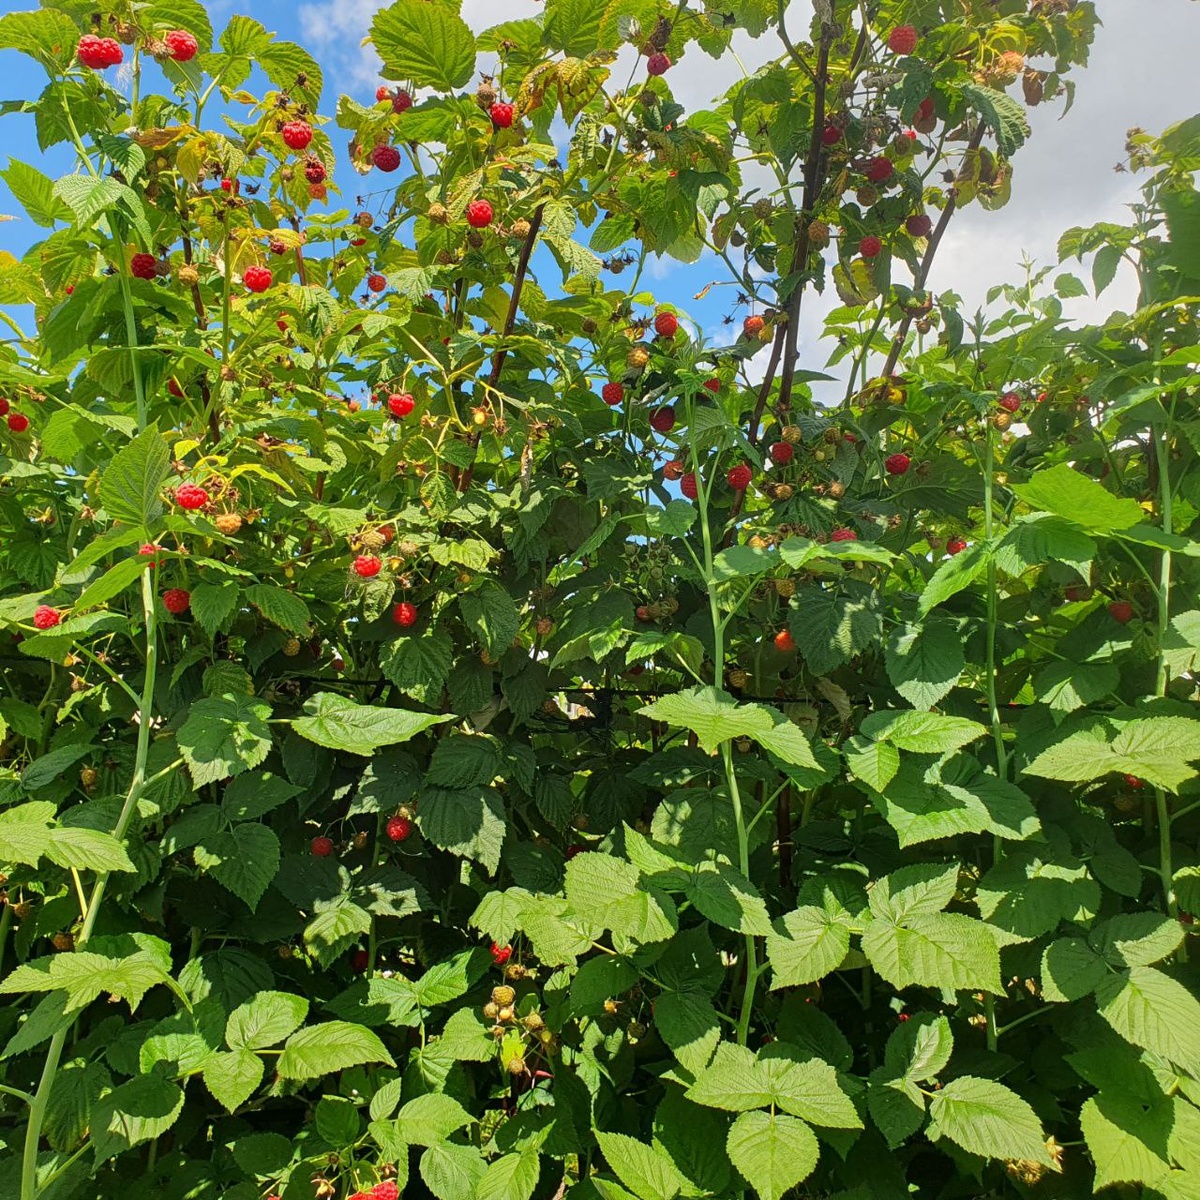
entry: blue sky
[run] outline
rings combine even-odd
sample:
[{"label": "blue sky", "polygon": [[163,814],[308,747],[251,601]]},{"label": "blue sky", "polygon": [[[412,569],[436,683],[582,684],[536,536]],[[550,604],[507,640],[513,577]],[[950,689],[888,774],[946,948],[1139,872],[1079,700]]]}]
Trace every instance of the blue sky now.
[{"label": "blue sky", "polygon": [[[1097,0],[1103,27],[1088,70],[1077,75],[1078,95],[1073,109],[1061,120],[1059,106],[1046,106],[1034,112],[1034,137],[1016,159],[1013,203],[996,214],[970,208],[954,220],[931,279],[934,288],[953,288],[975,305],[992,284],[1015,278],[1023,252],[1052,262],[1058,234],[1071,225],[1123,219],[1125,206],[1136,193],[1136,179],[1113,173],[1129,125],[1157,130],[1200,109],[1194,90],[1194,48],[1200,41],[1200,5],[1190,0]],[[302,42],[324,66],[326,82],[322,111],[330,116],[342,90],[370,102],[376,80],[373,53],[360,45],[378,5],[371,0],[306,0],[298,5],[280,0],[220,0],[207,6],[217,33],[233,11],[247,13],[283,37]],[[730,289],[715,289],[703,303],[692,300],[694,293],[723,274],[719,262],[702,260],[699,264],[652,263],[644,280],[660,297],[692,313],[709,339],[722,339],[720,317],[729,307]],[[669,78],[679,100],[691,109],[703,107],[741,73],[732,56],[716,64],[694,48],[672,71]],[[35,142],[31,116],[4,116],[4,152],[33,163],[52,177],[70,169],[71,157],[64,146],[42,155]],[[39,66],[20,54],[0,51],[0,100],[35,97],[45,84]],[[477,30],[499,20],[535,14],[542,7],[534,0],[464,0],[463,14]],[[831,287],[823,298],[810,305],[803,327],[806,366],[820,368],[828,352],[814,343],[821,313],[837,302]],[[1087,298],[1072,302],[1069,312],[1083,319],[1132,300],[1131,281],[1121,277],[1099,304]],[[19,254],[42,233],[25,219],[0,223],[0,248]],[[735,47],[742,63],[752,70],[776,46],[770,35],[756,42],[741,38]],[[793,29],[803,28],[810,10],[808,0],[794,0],[789,21]],[[16,215],[18,208],[0,184],[0,213]],[[357,176],[339,175],[351,204]],[[613,69],[622,80],[629,67],[622,61]],[[28,6],[5,3],[4,12]],[[332,128],[336,146],[345,136]],[[207,119],[219,120],[215,107]]]}]

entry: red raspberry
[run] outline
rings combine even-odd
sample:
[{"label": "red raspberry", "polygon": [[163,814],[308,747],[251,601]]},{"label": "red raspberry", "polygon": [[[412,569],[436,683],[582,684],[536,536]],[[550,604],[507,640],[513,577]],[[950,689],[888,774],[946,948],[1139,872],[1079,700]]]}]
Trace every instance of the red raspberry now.
[{"label": "red raspberry", "polygon": [[162,597],[164,606],[170,614],[178,615],[186,611],[190,605],[190,593],[184,589],[174,588],[165,592]]},{"label": "red raspberry", "polygon": [[648,606],[640,605],[635,610],[635,615],[638,620],[644,623],[651,621],[652,617]]},{"label": "red raspberry", "polygon": [[860,241],[859,249],[861,256],[865,259],[872,259],[878,256],[882,249],[882,243],[880,239],[872,235],[868,235]]},{"label": "red raspberry", "polygon": [[189,511],[198,510],[209,503],[209,493],[202,487],[189,483],[184,483],[177,488],[175,494],[175,502],[182,508]]},{"label": "red raspberry", "polygon": [[678,320],[674,314],[667,312],[662,312],[655,317],[654,324],[655,333],[667,339],[675,337],[678,327]]},{"label": "red raspberry", "polygon": [[467,205],[466,214],[468,224],[473,228],[480,229],[485,228],[493,221],[493,207],[485,200],[476,200]]},{"label": "red raspberry", "polygon": [[123,51],[116,39],[99,37],[90,33],[81,37],[77,46],[77,56],[83,65],[94,70],[100,70],[123,62]]},{"label": "red raspberry", "polygon": [[658,433],[665,434],[671,431],[675,424],[675,410],[668,405],[657,409],[650,415],[650,426]]},{"label": "red raspberry", "polygon": [[1127,601],[1113,601],[1107,605],[1107,610],[1112,618],[1119,623],[1124,624],[1128,623],[1132,618],[1134,614],[1134,610],[1132,604]]},{"label": "red raspberry", "polygon": [[777,650],[782,653],[791,653],[795,648],[795,643],[793,637],[787,629],[778,632],[774,635],[773,640],[774,645]]},{"label": "red raspberry", "polygon": [[232,193],[236,190],[237,186],[234,180],[226,177],[221,179],[220,184],[221,189],[228,193]]},{"label": "red raspberry", "polygon": [[399,151],[396,147],[389,145],[376,146],[372,154],[373,165],[382,171],[388,173],[395,171],[400,166],[401,156]]},{"label": "red raspberry", "polygon": [[659,52],[649,56],[647,62],[647,67],[648,73],[652,76],[663,76],[672,65],[670,58],[664,53]]},{"label": "red raspberry", "polygon": [[376,1184],[371,1190],[369,1194],[371,1200],[399,1200],[399,1190],[397,1185],[394,1181],[388,1180]]},{"label": "red raspberry", "polygon": [[903,56],[911,55],[916,47],[918,40],[916,29],[911,25],[902,25],[894,28],[888,36],[888,47],[893,53]]},{"label": "red raspberry", "polygon": [[901,453],[896,453],[885,459],[884,465],[888,474],[896,476],[903,475],[909,470],[911,463],[911,459],[907,454]]},{"label": "red raspberry", "polygon": [[[139,547],[138,556],[153,558],[159,551],[160,547],[153,543],[144,543]],[[158,565],[157,563],[152,565]]]},{"label": "red raspberry", "polygon": [[0,416],[7,416],[10,410],[10,402],[5,398],[0,397]]},{"label": "red raspberry", "polygon": [[167,33],[163,39],[170,52],[170,57],[177,62],[186,62],[194,58],[198,50],[198,43],[196,38],[189,32],[182,30],[175,30]]},{"label": "red raspberry", "polygon": [[176,398],[184,398],[185,393],[178,381],[175,377],[171,377],[168,381],[168,391],[170,395]]},{"label": "red raspberry", "polygon": [[393,620],[402,627],[410,627],[415,624],[418,618],[418,611],[416,606],[409,602],[400,602],[393,609]]},{"label": "red raspberry", "polygon": [[785,465],[791,462],[794,456],[794,448],[792,444],[783,441],[779,441],[770,446],[769,453],[772,461],[779,465]]},{"label": "red raspberry", "polygon": [[1019,411],[1021,404],[1021,399],[1019,395],[1013,392],[1008,392],[1001,396],[998,402],[1000,407],[1005,411],[1009,413],[1015,413]]},{"label": "red raspberry", "polygon": [[932,220],[927,214],[913,214],[906,219],[906,229],[910,236],[917,238],[927,238],[932,231]]},{"label": "red raspberry", "polygon": [[413,98],[407,90],[399,89],[392,99],[393,114],[401,114],[413,106]]},{"label": "red raspberry", "polygon": [[352,952],[350,959],[350,968],[354,973],[361,974],[365,972],[368,968],[370,961],[369,955],[367,950],[360,948]]},{"label": "red raspberry", "polygon": [[405,817],[397,815],[390,818],[386,825],[386,833],[389,840],[396,843],[405,841],[412,834],[412,821]]},{"label": "red raspberry", "polygon": [[379,574],[383,562],[375,555],[358,555],[351,566],[354,573],[363,578],[371,578]]},{"label": "red raspberry", "polygon": [[512,951],[511,945],[501,946],[494,941],[489,949],[494,962],[498,965],[502,966],[506,964],[511,957]]},{"label": "red raspberry", "polygon": [[704,380],[703,387],[712,393],[715,394],[719,392],[721,385],[720,379],[714,377]]},{"label": "red raspberry", "polygon": [[272,286],[273,276],[271,270],[264,266],[255,265],[246,269],[243,274],[243,283],[251,293],[262,293]]},{"label": "red raspberry", "polygon": [[134,254],[130,260],[130,273],[136,278],[147,280],[153,280],[156,275],[157,261],[154,255],[148,253],[140,252]]},{"label": "red raspberry", "polygon": [[57,626],[62,618],[60,612],[52,607],[45,605],[36,607],[33,617],[33,624],[39,630],[46,630]]},{"label": "red raspberry", "polygon": [[375,99],[377,103],[388,99],[391,95],[390,89],[385,85],[381,85],[376,88]]},{"label": "red raspberry", "polygon": [[360,247],[366,244],[366,239],[362,237],[356,237],[351,239],[349,244],[353,247]]},{"label": "red raspberry", "polygon": [[748,337],[755,337],[761,332],[765,325],[764,317],[756,315],[752,315],[745,318],[743,325],[743,332]]},{"label": "red raspberry", "polygon": [[663,472],[663,476],[665,480],[674,481],[680,480],[684,474],[684,465],[677,460],[671,460],[664,465]]},{"label": "red raspberry", "polygon": [[569,861],[578,855],[588,851],[588,846],[583,844],[577,844],[567,847],[564,853],[565,860]]},{"label": "red raspberry", "polygon": [[315,158],[311,158],[306,161],[304,168],[304,174],[307,182],[315,185],[323,183],[327,177],[327,172],[325,167],[321,160]]},{"label": "red raspberry", "polygon": [[387,279],[383,274],[373,273],[367,276],[367,289],[373,293],[381,293],[387,288]]},{"label": "red raspberry", "polygon": [[1123,782],[1132,790],[1142,790],[1145,785],[1144,779],[1131,774],[1123,774]]},{"label": "red raspberry", "polygon": [[952,537],[946,541],[946,550],[948,555],[954,556],[960,553],[966,549],[968,544],[965,539],[958,537]]},{"label": "red raspberry", "polygon": [[310,848],[313,855],[319,857],[328,857],[334,852],[334,844],[332,840],[325,836],[319,836],[312,839]]},{"label": "red raspberry", "polygon": [[607,405],[612,406],[620,405],[624,397],[624,387],[620,382],[614,381],[610,381],[603,386],[601,393],[602,398]]},{"label": "red raspberry", "polygon": [[855,531],[843,527],[834,530],[831,535],[831,541],[836,542],[857,541],[858,537]]},{"label": "red raspberry", "polygon": [[388,396],[386,404],[389,412],[398,419],[405,417],[413,411],[415,404],[413,396],[407,393],[393,393]]},{"label": "red raspberry", "polygon": [[744,491],[750,484],[752,477],[752,470],[747,464],[738,464],[727,471],[727,481],[730,487],[737,491]]},{"label": "red raspberry", "polygon": [[826,146],[832,146],[841,141],[843,135],[841,129],[834,125],[827,125],[822,132],[822,143]]},{"label": "red raspberry", "polygon": [[921,101],[914,116],[914,120],[921,121],[927,121],[935,116],[935,102],[932,97],[928,97]]},{"label": "red raspberry", "polygon": [[681,477],[680,484],[681,492],[685,497],[694,500],[698,497],[698,484],[696,476],[694,472],[688,472]]},{"label": "red raspberry", "polygon": [[514,108],[512,104],[506,103],[494,103],[490,109],[490,115],[493,125],[497,128],[510,128],[514,120]]},{"label": "red raspberry", "polygon": [[10,413],[7,417],[7,425],[11,432],[20,434],[24,432],[29,428],[30,422],[29,418],[25,415],[20,413]]},{"label": "red raspberry", "polygon": [[880,183],[890,179],[894,172],[894,167],[891,161],[885,157],[880,156],[872,159],[865,166],[864,173],[871,182]]},{"label": "red raspberry", "polygon": [[311,143],[313,135],[312,127],[305,121],[299,120],[295,120],[285,123],[279,132],[284,142],[290,149],[298,151],[306,148]]}]

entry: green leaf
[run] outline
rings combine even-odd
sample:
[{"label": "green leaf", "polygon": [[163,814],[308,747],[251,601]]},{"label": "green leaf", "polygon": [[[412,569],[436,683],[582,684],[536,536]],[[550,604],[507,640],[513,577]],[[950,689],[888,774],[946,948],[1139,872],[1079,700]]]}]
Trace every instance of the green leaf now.
[{"label": "green leaf", "polygon": [[225,1035],[226,1044],[233,1049],[261,1050],[275,1045],[286,1038],[302,1025],[308,1013],[309,1003],[306,998],[288,993],[273,991],[260,992],[231,1013],[226,1024]]},{"label": "green leaf", "polygon": [[773,932],[766,904],[753,884],[733,868],[718,863],[706,862],[701,864],[689,880],[686,895],[700,913],[722,927],[753,936],[766,936]]},{"label": "green leaf", "polygon": [[194,861],[254,911],[266,890],[279,872],[280,846],[277,835],[264,824],[245,823],[232,832],[223,831],[205,837],[194,849]]},{"label": "green leaf", "polygon": [[1003,155],[1010,157],[1024,144],[1030,134],[1030,126],[1024,107],[1015,99],[1003,91],[975,84],[964,84],[960,90],[965,101],[982,116],[984,121],[996,135],[998,148]]},{"label": "green leaf", "polygon": [[315,1079],[350,1067],[373,1063],[396,1065],[380,1040],[373,1032],[363,1026],[339,1021],[304,1027],[289,1038],[277,1063],[277,1072],[280,1078],[302,1080]]},{"label": "green leaf", "polygon": [[433,88],[445,94],[466,85],[474,74],[476,51],[475,40],[470,28],[449,6],[416,0],[397,0],[376,14],[371,27],[371,40],[383,60],[383,77]]},{"label": "green leaf", "polygon": [[1090,716],[1059,741],[1051,745],[1023,768],[1025,774],[1073,782],[1090,781],[1111,773],[1129,773],[1174,793],[1197,773],[1189,764],[1200,758],[1200,722],[1181,717],[1163,716],[1137,719],[1120,724]]},{"label": "green leaf", "polygon": [[889,640],[886,652],[886,666],[889,679],[903,697],[916,708],[929,709],[938,704],[956,685],[966,665],[962,636],[949,622],[931,621],[921,626],[908,625],[897,628]]},{"label": "green leaf", "polygon": [[774,931],[766,938],[766,950],[772,969],[772,989],[796,986],[817,981],[837,968],[844,960],[849,949],[850,935],[849,923],[815,906],[803,906],[786,915],[775,923]]},{"label": "green leaf", "polygon": [[815,1136],[804,1122],[786,1115],[761,1112],[746,1112],[737,1118],[730,1128],[726,1144],[730,1160],[763,1200],[779,1200],[787,1192],[810,1175],[815,1168],[819,1157],[819,1145]]},{"label": "green leaf", "polygon": [[908,915],[902,925],[878,919],[867,924],[862,937],[862,950],[879,974],[897,990],[912,986],[936,987],[948,990],[973,989],[1003,994],[999,971],[999,954],[995,937],[986,925],[962,914],[940,913]]},{"label": "green leaf", "polygon": [[995,563],[1001,572],[1015,578],[1034,566],[1054,562],[1068,564],[1084,579],[1088,578],[1089,565],[1097,554],[1096,542],[1073,525],[1059,517],[1047,514],[1036,514],[1019,520],[1001,540],[995,551]]},{"label": "green leaf", "polygon": [[941,563],[929,580],[922,592],[918,604],[918,612],[923,617],[936,607],[973,584],[985,568],[988,560],[988,549],[984,543],[976,543],[958,554],[950,557]]},{"label": "green leaf", "polygon": [[[417,818],[422,834],[434,845],[458,855],[480,861],[491,873],[497,869],[507,826],[504,805],[499,794],[494,788],[478,786],[464,789],[429,788],[422,794]],[[437,717],[433,721],[439,721],[447,718]]]},{"label": "green leaf", "polygon": [[173,1126],[183,1109],[184,1093],[175,1083],[158,1075],[145,1075],[130,1080],[103,1096],[93,1108],[91,1126],[92,1145],[98,1162],[102,1162],[145,1142],[155,1140]]},{"label": "green leaf", "polygon": [[250,821],[258,819],[301,793],[303,789],[281,777],[267,771],[253,771],[238,776],[226,787],[221,806],[224,817],[232,822]]},{"label": "green leaf", "polygon": [[201,583],[190,594],[190,608],[194,618],[211,638],[221,628],[226,626],[238,607],[240,589],[236,582],[229,581],[219,584]]},{"label": "green leaf", "polygon": [[1014,493],[1032,508],[1046,510],[1073,522],[1084,529],[1095,533],[1108,534],[1134,526],[1144,519],[1145,514],[1137,500],[1116,497],[1099,483],[1065,464],[1034,473],[1027,483],[1011,485]]},{"label": "green leaf", "polygon": [[654,1013],[654,1024],[663,1040],[686,1070],[695,1075],[702,1071],[710,1062],[720,1040],[720,1028],[716,1009],[708,997],[692,993],[666,992],[657,997]]},{"label": "green leaf", "polygon": [[740,737],[749,737],[788,762],[798,766],[819,767],[810,745],[799,731],[775,711],[759,704],[740,704],[726,692],[713,687],[694,687],[659,700],[639,710],[642,716],[691,729],[696,734],[701,747],[707,753],[713,753],[721,742]]},{"label": "green leaf", "polygon": [[528,1149],[521,1153],[506,1154],[490,1163],[485,1174],[479,1181],[474,1194],[474,1200],[529,1200],[537,1184],[540,1172],[540,1160],[536,1149]]},{"label": "green leaf", "polygon": [[624,1135],[597,1131],[596,1137],[607,1164],[626,1187],[642,1200],[673,1200],[683,1187],[684,1179],[670,1158],[656,1148]]},{"label": "green leaf", "polygon": [[1045,861],[1034,852],[1013,848],[989,870],[980,882],[976,892],[976,901],[984,920],[1021,940],[1028,940],[1054,932],[1061,921],[1086,922],[1100,907],[1100,889],[1081,862]]},{"label": "green leaf", "polygon": [[887,741],[902,750],[925,754],[947,754],[985,735],[988,731],[982,724],[963,718],[923,712],[885,710],[872,713],[863,720],[859,732],[877,741]]},{"label": "green leaf", "polygon": [[122,195],[122,186],[118,180],[107,176],[100,176],[71,174],[60,178],[53,185],[53,194],[74,213],[76,227],[83,229],[92,227],[100,216],[119,201]]},{"label": "green leaf", "polygon": [[941,1015],[917,1014],[910,1020],[896,1028],[889,1037],[885,1051],[885,1066],[888,1071],[915,1082],[926,1082],[932,1080],[947,1066],[953,1050],[953,1037],[947,1017]]},{"label": "green leaf", "polygon": [[71,210],[54,194],[54,182],[35,168],[12,158],[7,169],[0,174],[13,196],[37,225],[52,228],[57,221],[70,221],[72,217]]},{"label": "green leaf", "polygon": [[132,1011],[136,1009],[145,993],[153,987],[170,982],[170,977],[161,964],[147,953],[138,952],[123,958],[115,958],[88,951],[75,951],[37,960],[17,967],[0,985],[0,993],[11,994],[63,991],[67,995],[67,1012],[83,1008],[101,995],[111,995],[128,1002]]},{"label": "green leaf", "polygon": [[431,1145],[422,1155],[419,1166],[421,1177],[437,1200],[473,1200],[476,1189],[486,1172],[486,1166],[479,1150],[475,1146],[452,1144]]},{"label": "green leaf", "polygon": [[251,1050],[235,1050],[215,1054],[205,1061],[202,1074],[205,1085],[216,1100],[229,1112],[233,1112],[249,1098],[261,1083],[264,1072],[263,1061]]},{"label": "green leaf", "polygon": [[572,858],[566,865],[566,897],[572,908],[610,929],[620,917],[625,901],[639,886],[639,877],[637,869],[620,859],[599,853],[581,853]]},{"label": "green leaf", "polygon": [[1012,1090],[997,1082],[967,1075],[957,1078],[935,1093],[931,1099],[929,1136],[933,1139],[944,1137],[971,1153],[987,1158],[1017,1159],[1052,1165],[1040,1122],[1030,1105]]},{"label": "green leaf", "polygon": [[293,593],[282,588],[261,584],[256,584],[244,589],[243,594],[246,601],[259,610],[265,618],[286,631],[301,636],[307,636],[310,631],[311,617],[307,605]]},{"label": "green leaf", "polygon": [[450,715],[415,713],[394,709],[359,704],[335,693],[320,692],[305,703],[306,716],[294,719],[291,724],[296,733],[319,745],[367,757],[380,747],[407,741],[424,730],[451,719]]},{"label": "green leaf", "polygon": [[1085,1101],[1080,1113],[1080,1127],[1096,1169],[1093,1187],[1096,1192],[1115,1183],[1156,1183],[1169,1169],[1169,1144],[1173,1121],[1173,1104],[1166,1096],[1147,1107],[1138,1096],[1114,1092],[1104,1092]]},{"label": "green leaf", "polygon": [[691,529],[696,519],[696,509],[693,503],[683,500],[672,500],[663,508],[647,508],[645,515],[647,530],[650,534],[657,536],[673,536],[682,537]]},{"label": "green leaf", "polygon": [[159,493],[170,472],[170,459],[165,441],[153,423],[119,452],[101,476],[99,491],[100,500],[110,519],[116,522],[138,526],[150,526],[162,517],[164,507]]},{"label": "green leaf", "polygon": [[1200,1001],[1182,984],[1160,971],[1148,966],[1133,966],[1126,972],[1105,974],[1096,987],[1096,999],[1101,1014],[1117,1033],[1134,1045],[1155,1054],[1194,1075],[1200,1073]]},{"label": "green leaf", "polygon": [[63,867],[100,873],[113,872],[134,872],[136,868],[122,844],[113,836],[102,831],[79,827],[50,829],[45,854],[50,860]]},{"label": "green leaf", "polygon": [[494,739],[481,735],[456,734],[441,738],[434,750],[425,777],[428,783],[439,787],[460,788],[483,786],[490,784],[501,769],[500,753]]},{"label": "green leaf", "polygon": [[0,860],[10,864],[23,863],[35,867],[49,843],[50,826],[56,815],[56,805],[50,802],[34,801],[0,811]]},{"label": "green leaf", "polygon": [[271,747],[270,729],[267,723],[271,710],[269,705],[250,696],[228,694],[221,697],[204,699],[194,702],[188,711],[187,719],[177,733],[177,742],[197,787],[236,775],[259,765],[266,757]]},{"label": "green leaf", "polygon": [[457,1099],[442,1093],[429,1093],[409,1101],[401,1108],[397,1118],[399,1132],[406,1142],[415,1145],[431,1146],[443,1141],[453,1133],[471,1123],[475,1120]]},{"label": "green leaf", "polygon": [[1063,938],[1055,941],[1044,951],[1042,961],[1043,996],[1050,1002],[1070,1002],[1091,994],[1110,973],[1103,960],[1082,938]]},{"label": "green leaf", "polygon": [[490,653],[497,657],[509,648],[520,627],[520,616],[508,591],[494,580],[485,579],[475,591],[460,593],[458,603],[466,624]]}]

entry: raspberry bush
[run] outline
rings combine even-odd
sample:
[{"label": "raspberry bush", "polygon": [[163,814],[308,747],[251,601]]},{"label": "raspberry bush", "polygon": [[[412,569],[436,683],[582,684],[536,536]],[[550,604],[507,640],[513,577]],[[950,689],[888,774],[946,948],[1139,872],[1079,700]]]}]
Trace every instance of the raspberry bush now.
[{"label": "raspberry bush", "polygon": [[[73,149],[76,167],[57,181],[16,160],[1,174],[38,235],[4,270],[14,336],[0,350],[0,653],[5,661],[0,778],[0,1198],[530,1199],[1085,1197],[1103,1189],[1167,1200],[1200,1195],[1200,1002],[1187,942],[1200,901],[1196,417],[1200,121],[1130,138],[1127,164],[1146,181],[1134,223],[1067,231],[1060,268],[996,290],[978,317],[935,289],[938,246],[959,208],[1003,206],[1034,107],[1070,93],[1096,24],[1087,2],[820,2],[807,29],[774,3],[548,0],[544,15],[472,34],[453,1],[396,0],[369,27],[387,82],[371,97],[325,99],[320,64],[245,15],[215,33],[201,4],[105,2],[0,17],[0,48],[36,58],[49,80],[31,110],[42,146]],[[658,255],[714,264],[728,336],[649,291],[645,267]],[[684,65],[727,54],[739,31],[769,46],[767,64],[697,113],[671,94]],[[1123,262],[1141,282],[1137,309],[1084,329],[1064,321],[1062,300],[1106,288]],[[836,292],[821,363],[799,350],[806,295]]]}]

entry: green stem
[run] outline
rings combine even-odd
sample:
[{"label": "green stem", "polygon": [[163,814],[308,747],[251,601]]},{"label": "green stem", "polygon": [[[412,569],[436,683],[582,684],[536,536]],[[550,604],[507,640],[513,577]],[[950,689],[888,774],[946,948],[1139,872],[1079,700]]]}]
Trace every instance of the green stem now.
[{"label": "green stem", "polygon": [[984,472],[985,503],[984,508],[986,551],[988,556],[986,565],[987,615],[986,648],[986,679],[990,719],[996,754],[997,776],[1002,779],[1006,776],[1007,756],[999,710],[996,681],[996,640],[998,621],[997,571],[992,550],[992,541],[994,534],[994,430],[989,420],[987,427]]},{"label": "green stem", "polygon": [[[1173,886],[1173,855],[1171,838],[1172,822],[1168,796],[1162,788],[1156,786],[1154,790],[1159,840],[1159,876],[1168,913],[1175,920],[1178,916],[1178,905]],[[1157,619],[1160,651],[1156,682],[1156,696],[1161,698],[1166,695],[1170,677],[1170,669],[1162,649],[1169,624],[1173,560],[1172,550],[1164,549],[1161,555]],[[1159,477],[1161,526],[1168,537],[1173,533],[1173,498],[1170,474],[1168,425],[1152,431]],[[1181,948],[1181,957],[1187,953]]]},{"label": "green stem", "polygon": [[[733,761],[731,742],[726,741],[721,744],[722,760],[731,796],[738,840],[739,867],[744,877],[749,878],[749,838]],[[746,973],[737,1028],[738,1045],[748,1045],[749,1028],[753,1010],[754,997],[759,974],[756,939],[748,933],[745,937],[746,959]]]},{"label": "green stem", "polygon": [[[154,591],[149,571],[142,574],[142,598],[146,632],[145,674],[139,711],[138,732],[134,767],[130,787],[112,835],[119,841],[123,841],[146,785],[146,768],[150,749],[152,717],[157,671],[157,620]],[[39,1143],[52,1088],[70,1026],[55,1033],[48,1049],[37,1089],[32,1098],[23,1151],[20,1200],[36,1200],[39,1192],[36,1175]],[[81,929],[76,938],[76,950],[83,950],[94,931],[109,879],[109,872],[99,872],[96,878]]]}]

